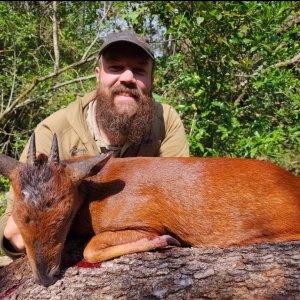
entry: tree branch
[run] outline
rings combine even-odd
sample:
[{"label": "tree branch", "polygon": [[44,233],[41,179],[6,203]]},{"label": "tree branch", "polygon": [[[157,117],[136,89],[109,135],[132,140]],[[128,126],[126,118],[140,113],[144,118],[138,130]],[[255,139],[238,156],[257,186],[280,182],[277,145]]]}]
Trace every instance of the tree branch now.
[{"label": "tree branch", "polygon": [[37,78],[36,77],[33,81],[25,91],[18,97],[13,101],[9,107],[7,106],[5,110],[4,111],[0,113],[0,120],[5,117],[8,113],[12,111],[12,109],[16,107],[20,107],[25,105],[24,100],[29,93],[40,83],[46,80],[54,77],[70,69],[81,65],[88,62],[95,60],[98,56],[98,54],[94,54],[83,60],[78,61],[70,65],[58,70],[57,72],[53,72],[47,75]]},{"label": "tree branch", "polygon": [[53,24],[53,38],[54,56],[54,73],[55,73],[59,70],[60,56],[58,42],[58,24],[56,15],[57,13],[57,1],[53,1],[53,6],[52,4],[53,12],[52,20]]},{"label": "tree branch", "polygon": [[[10,91],[10,95],[7,106],[11,106],[10,105],[12,101],[15,87],[16,76],[17,70],[17,60],[15,48],[14,46],[14,60],[13,65],[14,69],[13,80],[12,86]],[[1,104],[1,114],[3,111],[3,106],[4,102],[3,100],[5,99],[2,99]]]},{"label": "tree branch", "polygon": [[300,61],[300,53],[297,54],[292,58],[288,60],[276,63],[275,65],[271,66],[272,67],[278,68],[284,66],[292,64],[294,64]]},{"label": "tree branch", "polygon": [[[239,74],[235,76],[239,77],[245,77],[250,78],[254,77],[262,71],[264,71],[270,68],[278,68],[292,64],[294,64],[300,61],[300,53],[298,53],[292,58],[285,61],[282,61],[270,66],[265,67],[262,65],[258,68],[252,74],[248,75],[244,74]],[[246,94],[247,84],[243,89],[241,93],[235,101],[235,103],[237,103],[241,101],[245,95]],[[248,83],[249,85],[249,82]]]},{"label": "tree branch", "polygon": [[[13,84],[9,101],[5,108],[6,109],[2,108],[0,114],[0,120],[2,119],[16,107],[21,107],[35,100],[30,99],[29,101],[23,101],[33,89],[40,83],[46,80],[54,77],[70,69],[78,66],[98,58],[98,50],[89,56],[88,55],[91,49],[97,41],[99,37],[98,33],[96,37],[92,42],[87,48],[80,60],[64,68],[60,69],[60,56],[59,49],[58,34],[59,26],[57,18],[57,1],[53,1],[52,5],[53,13],[51,18],[53,23],[53,37],[54,59],[54,68],[53,72],[47,75],[40,77],[34,79],[27,89],[21,93],[21,95],[12,101],[12,93],[14,88]],[[56,85],[53,89],[69,84],[83,80],[85,80],[95,77],[91,75],[92,76],[83,77],[79,78],[60,84]],[[104,13],[101,19],[98,24],[99,27],[103,22],[112,6],[112,3],[109,2],[108,6],[104,5]]]},{"label": "tree branch", "polygon": [[296,25],[300,24],[300,16],[292,16],[284,27],[282,28],[281,32],[284,32],[288,30],[292,27],[293,24],[297,24]]},{"label": "tree branch", "polygon": [[[112,3],[109,3],[108,7],[106,9],[106,2],[104,2],[104,10],[103,15],[101,19],[97,25],[97,27],[100,27],[102,24],[105,18],[106,18],[109,11],[112,5]],[[85,59],[89,52],[91,48],[92,48],[99,38],[99,30],[96,35],[95,39],[92,42],[88,47],[83,55],[81,59]]]},{"label": "tree branch", "polygon": [[95,78],[96,76],[94,73],[93,75],[85,76],[86,77],[81,77],[71,80],[55,85],[52,89],[53,90],[57,89],[63,86],[71,84],[77,82],[90,79]]},{"label": "tree branch", "polygon": [[66,245],[62,261],[62,267],[61,278],[54,284],[47,288],[37,285],[32,278],[32,273],[26,257],[20,258],[4,268],[0,268],[0,299],[46,299],[128,299],[132,300],[151,299],[244,299],[299,299],[300,288],[299,281],[300,245],[299,241],[282,243],[261,244],[245,247],[234,247],[226,249],[212,248],[170,248],[157,251],[138,253],[127,255],[99,264],[89,264],[82,260],[82,253],[85,243],[76,243],[70,246]]}]

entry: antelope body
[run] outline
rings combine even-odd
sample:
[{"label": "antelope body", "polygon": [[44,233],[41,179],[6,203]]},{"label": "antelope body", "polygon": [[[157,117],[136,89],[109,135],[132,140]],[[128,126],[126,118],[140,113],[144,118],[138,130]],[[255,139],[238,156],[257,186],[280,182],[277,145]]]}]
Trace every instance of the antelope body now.
[{"label": "antelope body", "polygon": [[27,254],[37,281],[46,286],[56,281],[65,240],[69,231],[85,237],[92,237],[84,251],[84,257],[90,262],[103,261],[129,253],[145,251],[169,245],[177,245],[199,247],[223,247],[248,245],[256,243],[300,240],[300,179],[272,163],[248,159],[214,158],[110,158],[110,154],[79,160],[71,160],[59,162],[55,137],[49,161],[42,154],[37,160],[29,155],[29,165],[23,164],[4,155],[0,155],[0,173],[11,179],[15,195],[13,217],[19,228],[25,243]]}]

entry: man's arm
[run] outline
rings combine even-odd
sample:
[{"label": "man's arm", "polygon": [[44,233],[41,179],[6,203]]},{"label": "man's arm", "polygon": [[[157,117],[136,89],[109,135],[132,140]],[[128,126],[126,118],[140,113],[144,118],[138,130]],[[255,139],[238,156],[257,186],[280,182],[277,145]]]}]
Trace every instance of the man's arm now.
[{"label": "man's arm", "polygon": [[160,149],[160,157],[189,157],[189,149],[187,137],[184,128],[182,121],[179,116],[175,109],[168,105],[164,107],[164,111],[165,131],[166,131],[164,140],[162,141]]},{"label": "man's arm", "polygon": [[25,249],[23,240],[21,235],[11,215],[12,210],[13,196],[13,192],[11,187],[10,190],[7,194],[7,205],[5,213],[1,216],[0,221],[0,248],[3,253],[13,258],[16,258],[23,254]]}]

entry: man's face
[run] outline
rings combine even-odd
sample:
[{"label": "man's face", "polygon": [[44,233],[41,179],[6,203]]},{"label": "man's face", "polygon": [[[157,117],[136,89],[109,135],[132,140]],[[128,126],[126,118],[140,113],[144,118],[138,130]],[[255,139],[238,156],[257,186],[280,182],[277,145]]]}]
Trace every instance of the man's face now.
[{"label": "man's face", "polygon": [[119,43],[108,48],[101,57],[101,67],[96,67],[96,77],[99,84],[99,89],[107,94],[111,91],[114,91],[113,97],[116,110],[122,114],[124,113],[130,116],[134,115],[136,112],[139,104],[134,92],[137,90],[140,94],[150,96],[151,94],[153,78],[152,76],[153,62],[147,54],[137,46],[126,43]]}]

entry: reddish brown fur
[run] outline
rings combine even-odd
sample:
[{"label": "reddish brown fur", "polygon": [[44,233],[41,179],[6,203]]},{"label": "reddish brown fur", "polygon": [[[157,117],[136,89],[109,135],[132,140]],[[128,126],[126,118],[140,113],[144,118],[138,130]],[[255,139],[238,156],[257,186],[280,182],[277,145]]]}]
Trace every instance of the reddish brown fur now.
[{"label": "reddish brown fur", "polygon": [[124,189],[113,195],[105,195],[101,201],[91,201],[88,207],[95,233],[106,231],[118,231],[122,229],[140,229],[157,234],[172,233],[186,245],[212,247],[210,246],[226,247],[234,245],[246,245],[258,242],[270,242],[296,239],[300,238],[300,179],[273,164],[261,161],[241,159],[193,158],[129,158],[127,159],[111,159],[100,173],[92,178],[93,182],[107,182],[124,181]]},{"label": "reddish brown fur", "polygon": [[[41,282],[46,285],[53,283],[39,274],[45,269],[57,270],[64,241],[73,217],[81,205],[70,231],[82,236],[94,236],[84,251],[85,257],[92,262],[112,258],[123,254],[155,248],[159,245],[176,244],[177,239],[182,245],[200,247],[223,247],[247,245],[255,243],[300,240],[300,179],[271,163],[254,160],[218,158],[111,158],[97,175],[85,179],[78,190],[76,184],[71,179],[73,170],[57,164],[50,165],[54,177],[44,186],[52,186],[43,189],[43,196],[38,206],[28,205],[24,199],[20,185],[20,179],[17,175],[12,184],[17,198],[13,213],[26,244],[27,252],[33,266],[34,273],[41,277]],[[26,224],[25,219],[29,216],[33,224]],[[51,207],[47,209],[48,200],[52,198]],[[86,196],[82,206],[82,194]],[[74,164],[63,162],[70,167]],[[38,270],[36,264],[42,266]]]},{"label": "reddish brown fur", "polygon": [[[26,247],[26,251],[34,273],[39,275],[38,281],[41,281],[48,276],[42,273],[46,272],[56,274],[59,270],[61,256],[57,254],[62,252],[66,236],[69,230],[74,214],[80,207],[82,198],[78,198],[77,187],[71,181],[69,172],[63,165],[53,164],[48,165],[41,162],[38,167],[34,167],[23,165],[16,174],[12,184],[15,195],[15,199],[13,207],[13,217],[23,237]],[[24,184],[36,190],[36,194],[42,197],[38,199],[27,199],[25,202],[24,191]],[[50,180],[47,181],[47,175],[43,176],[40,171],[47,168],[52,172]],[[31,179],[35,176],[35,180]]]}]

